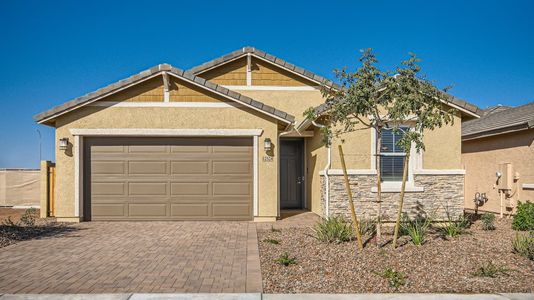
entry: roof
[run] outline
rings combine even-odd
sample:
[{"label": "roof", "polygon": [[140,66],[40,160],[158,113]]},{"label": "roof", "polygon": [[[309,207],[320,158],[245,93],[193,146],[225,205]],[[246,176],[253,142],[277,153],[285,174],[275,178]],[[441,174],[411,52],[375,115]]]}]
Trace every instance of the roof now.
[{"label": "roof", "polygon": [[479,119],[467,121],[462,123],[462,140],[468,140],[512,132],[534,128],[534,101],[532,103],[487,114]]},{"label": "roof", "polygon": [[502,111],[513,107],[509,106],[505,106],[500,104],[494,106],[486,108],[487,109],[482,110],[482,116],[485,116],[493,113]]},{"label": "roof", "polygon": [[[483,111],[479,107],[464,100],[455,97],[447,93],[441,92],[444,97],[440,100],[444,103],[464,113],[474,117],[478,118],[482,115]],[[323,103],[315,108],[315,112],[317,116],[324,114],[328,111],[329,107],[328,103]],[[311,124],[311,120],[305,119],[296,126],[297,130],[301,130],[307,127]]]},{"label": "roof", "polygon": [[246,96],[216,84],[172,66],[168,64],[160,64],[151,68],[107,86],[85,95],[74,99],[34,116],[34,119],[39,123],[43,123],[72,110],[93,102],[134,85],[146,80],[165,73],[172,75],[185,81],[202,87],[207,90],[230,99],[251,108],[264,113],[289,124],[293,123],[295,119],[294,116]]},{"label": "roof", "polygon": [[338,85],[331,81],[308,70],[297,66],[275,56],[253,47],[247,46],[202,64],[186,71],[188,72],[197,75],[210,70],[214,68],[238,59],[244,57],[249,54],[260,59],[268,62],[279,67],[304,78],[322,85],[326,85],[330,86],[339,87]]}]

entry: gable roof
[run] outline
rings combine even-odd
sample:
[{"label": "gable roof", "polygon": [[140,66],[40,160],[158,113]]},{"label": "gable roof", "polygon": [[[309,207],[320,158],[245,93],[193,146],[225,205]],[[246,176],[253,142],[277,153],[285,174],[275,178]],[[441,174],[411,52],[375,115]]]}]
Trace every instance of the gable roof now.
[{"label": "gable roof", "polygon": [[275,56],[253,47],[247,46],[212,60],[187,70],[187,72],[197,75],[208,71],[225,64],[250,55],[279,67],[301,77],[321,85],[325,85],[339,87],[337,84],[325,78],[305,69],[297,66]]},{"label": "gable roof", "polygon": [[481,116],[485,116],[493,113],[503,111],[513,107],[509,106],[507,106],[499,104],[494,106],[486,108],[487,109],[482,110]]},{"label": "gable roof", "polygon": [[[465,114],[469,115],[478,119],[482,114],[483,110],[482,110],[477,106],[466,101],[455,97],[447,93],[441,92],[446,100],[440,98],[441,102],[454,108]],[[326,114],[330,106],[325,102],[315,108],[315,114],[318,116]],[[295,128],[299,131],[304,129],[310,126],[311,122],[310,120],[306,118],[298,124]]]},{"label": "gable roof", "polygon": [[166,73],[216,94],[237,102],[246,106],[289,124],[293,123],[295,119],[294,116],[246,96],[216,84],[172,66],[168,64],[160,64],[132,76],[80,97],[74,99],[34,116],[34,120],[41,124],[51,120],[56,117],[73,110],[140,83],[144,81]]},{"label": "gable roof", "polygon": [[482,118],[468,121],[462,123],[462,140],[470,140],[495,135],[501,134],[534,128],[534,102],[528,104],[491,113],[484,116]]}]

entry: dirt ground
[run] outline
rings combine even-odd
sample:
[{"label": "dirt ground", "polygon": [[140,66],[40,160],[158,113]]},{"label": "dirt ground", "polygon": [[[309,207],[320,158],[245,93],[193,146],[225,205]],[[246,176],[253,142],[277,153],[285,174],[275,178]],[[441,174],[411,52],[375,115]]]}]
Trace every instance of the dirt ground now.
[{"label": "dirt ground", "polygon": [[[387,241],[391,241],[391,227],[383,238],[385,245],[380,247],[373,243],[368,243],[362,253],[358,253],[355,241],[339,244],[329,244],[321,242],[314,238],[312,228],[282,228],[278,230],[259,229],[258,236],[264,292],[269,293],[379,293],[402,292],[428,293],[432,292],[453,293],[530,292],[534,292],[534,262],[512,252],[511,242],[516,233],[511,228],[511,220],[498,220],[495,231],[483,231],[477,222],[465,234],[452,238],[444,238],[436,228],[428,237],[428,241],[422,246],[413,245],[407,236],[401,238],[399,248],[393,249]],[[383,276],[387,269],[397,272],[404,278],[405,283],[396,288]],[[490,262],[500,270],[494,278],[474,275],[478,270]],[[296,263],[285,266],[274,261],[286,252]],[[280,244],[275,244],[271,240],[276,240]]]}]

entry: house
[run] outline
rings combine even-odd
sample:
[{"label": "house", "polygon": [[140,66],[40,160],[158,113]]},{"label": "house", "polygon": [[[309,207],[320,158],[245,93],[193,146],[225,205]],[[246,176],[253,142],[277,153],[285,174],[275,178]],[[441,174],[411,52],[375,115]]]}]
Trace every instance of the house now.
[{"label": "house", "polygon": [[466,184],[465,208],[469,210],[476,210],[497,213],[503,215],[513,213],[518,201],[534,200],[534,102],[518,107],[498,106],[485,109],[481,118],[464,122],[462,130],[462,158],[466,171],[465,186]]},{"label": "house", "polygon": [[[54,127],[56,131],[56,187],[55,216],[61,221],[100,220],[243,220],[270,221],[280,217],[280,210],[303,209],[324,216],[348,212],[336,140],[331,148],[323,146],[319,122],[306,121],[302,113],[310,107],[319,107],[324,101],[320,86],[333,84],[322,77],[255,48],[246,47],[186,71],[164,64],[157,66],[34,116],[38,123]],[[414,212],[423,209],[431,211],[460,213],[463,209],[464,173],[461,162],[461,121],[479,117],[477,107],[459,99],[454,99],[443,104],[456,109],[455,124],[428,133],[425,138],[426,152],[414,154],[411,161],[405,209]],[[359,184],[353,186],[358,202],[358,210],[369,216],[376,215],[374,182],[377,172],[375,164],[375,132],[365,129],[346,135],[344,145],[349,176]],[[391,160],[383,166],[385,215],[393,215],[400,189],[399,176],[403,158],[395,154],[394,143],[396,136],[390,132]]]}]

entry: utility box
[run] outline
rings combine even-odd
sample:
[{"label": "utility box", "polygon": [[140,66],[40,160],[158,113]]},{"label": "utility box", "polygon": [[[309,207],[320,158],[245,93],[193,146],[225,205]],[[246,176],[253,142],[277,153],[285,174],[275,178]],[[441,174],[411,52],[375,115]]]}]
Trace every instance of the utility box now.
[{"label": "utility box", "polygon": [[499,190],[511,190],[513,185],[514,176],[511,163],[501,163],[500,165],[499,163],[499,168],[498,172],[502,175],[501,176],[498,180],[498,185],[497,185]]}]

